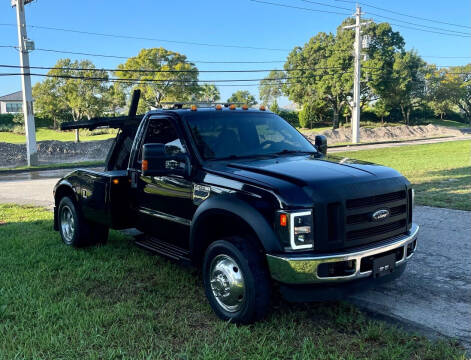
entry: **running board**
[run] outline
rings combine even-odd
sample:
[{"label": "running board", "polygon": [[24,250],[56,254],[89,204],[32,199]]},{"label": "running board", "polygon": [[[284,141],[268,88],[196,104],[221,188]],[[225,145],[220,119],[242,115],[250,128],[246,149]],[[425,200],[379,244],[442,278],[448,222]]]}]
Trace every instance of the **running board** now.
[{"label": "running board", "polygon": [[190,260],[189,251],[188,251],[179,247],[153,237],[147,235],[140,238],[134,243],[139,246],[152,252],[158,253],[173,259],[176,260]]}]

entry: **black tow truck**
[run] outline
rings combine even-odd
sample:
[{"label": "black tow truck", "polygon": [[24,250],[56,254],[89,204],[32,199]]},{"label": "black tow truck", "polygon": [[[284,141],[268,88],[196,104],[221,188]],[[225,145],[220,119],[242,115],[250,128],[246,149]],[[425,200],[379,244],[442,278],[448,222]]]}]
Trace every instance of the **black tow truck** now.
[{"label": "black tow truck", "polygon": [[104,171],[76,170],[61,179],[54,188],[55,203],[54,226],[60,233],[65,244],[77,247],[106,243],[109,229],[137,228],[143,235],[136,237],[136,244],[149,250],[178,260],[187,261],[201,269],[205,291],[210,305],[220,318],[238,323],[248,323],[261,319],[267,312],[274,287],[288,300],[297,301],[323,300],[345,296],[357,289],[394,279],[401,275],[417,246],[418,227],[412,217],[414,194],[409,182],[395,170],[382,166],[326,155],[327,145],[325,137],[317,135],[314,146],[281,117],[264,109],[231,106],[197,107],[150,111],[143,116],[136,116],[139,93],[135,92],[128,116],[113,118],[98,118],[87,121],[63,124],[63,129],[109,127],[118,128],[119,132],[109,152]]}]

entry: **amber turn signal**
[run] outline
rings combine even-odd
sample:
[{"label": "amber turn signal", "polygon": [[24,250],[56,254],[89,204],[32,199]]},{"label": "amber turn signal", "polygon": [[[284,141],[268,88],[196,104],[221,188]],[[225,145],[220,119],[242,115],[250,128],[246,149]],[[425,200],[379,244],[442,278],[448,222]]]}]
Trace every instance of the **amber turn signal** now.
[{"label": "amber turn signal", "polygon": [[142,171],[147,171],[148,169],[148,160],[143,160],[142,162],[141,169],[142,167]]},{"label": "amber turn signal", "polygon": [[280,214],[280,226],[285,227],[287,226],[287,215],[285,214]]},{"label": "amber turn signal", "polygon": [[116,178],[112,180],[113,184],[117,185],[118,183],[119,185],[119,179]]}]

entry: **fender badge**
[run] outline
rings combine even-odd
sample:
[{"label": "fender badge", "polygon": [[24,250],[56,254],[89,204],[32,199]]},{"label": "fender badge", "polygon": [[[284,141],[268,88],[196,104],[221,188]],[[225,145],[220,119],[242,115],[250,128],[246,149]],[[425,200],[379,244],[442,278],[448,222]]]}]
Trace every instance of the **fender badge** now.
[{"label": "fender badge", "polygon": [[197,200],[195,199],[201,200],[205,200],[209,197],[211,190],[212,189],[208,186],[201,185],[195,184],[193,188],[193,200]]}]

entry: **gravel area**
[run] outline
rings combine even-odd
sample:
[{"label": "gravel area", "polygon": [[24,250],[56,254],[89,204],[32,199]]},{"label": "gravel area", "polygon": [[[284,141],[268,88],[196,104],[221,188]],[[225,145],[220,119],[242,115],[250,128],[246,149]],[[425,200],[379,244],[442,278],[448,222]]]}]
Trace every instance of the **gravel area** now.
[{"label": "gravel area", "polygon": [[[107,139],[109,140],[81,142],[79,143],[72,142],[50,141],[44,141],[38,142],[38,155],[40,163],[46,164],[51,163],[57,163],[83,161],[96,161],[105,159],[114,139]],[[22,144],[15,144],[0,142],[0,167],[8,167],[21,166],[26,164],[26,145]]]},{"label": "gravel area", "polygon": [[[360,128],[360,138],[362,142],[374,142],[419,139],[444,136],[454,137],[455,136],[462,136],[466,133],[459,129],[433,125],[429,124],[430,125],[409,126],[405,125],[397,126],[389,126],[373,128]],[[351,141],[351,128],[340,128],[335,130],[326,130],[320,133],[326,136],[330,145],[341,143],[347,143]],[[302,131],[312,142],[317,134],[313,131]]]}]

